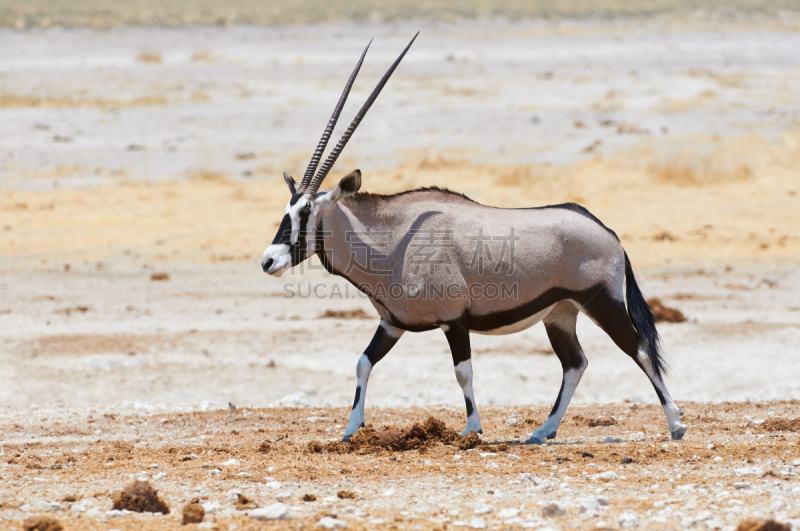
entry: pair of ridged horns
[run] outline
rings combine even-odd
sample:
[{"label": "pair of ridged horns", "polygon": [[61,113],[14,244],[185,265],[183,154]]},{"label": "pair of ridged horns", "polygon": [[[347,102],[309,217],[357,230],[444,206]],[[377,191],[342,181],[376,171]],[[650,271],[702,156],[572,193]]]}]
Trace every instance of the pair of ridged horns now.
[{"label": "pair of ridged horns", "polygon": [[339,141],[329,155],[316,174],[317,167],[344,106],[353,84],[372,41],[365,48],[355,69],[351,75],[325,129],[296,193],[305,193],[314,195],[317,191],[361,121],[419,34],[417,33],[384,75],[357,114]]}]

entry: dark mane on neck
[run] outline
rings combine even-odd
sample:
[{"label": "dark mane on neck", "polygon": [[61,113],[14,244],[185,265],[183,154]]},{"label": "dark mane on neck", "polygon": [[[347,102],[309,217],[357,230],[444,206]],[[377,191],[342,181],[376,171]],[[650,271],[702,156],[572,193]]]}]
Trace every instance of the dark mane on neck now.
[{"label": "dark mane on neck", "polygon": [[474,203],[475,201],[471,199],[462,193],[452,191],[448,189],[434,186],[424,187],[388,195],[382,194],[375,194],[367,192],[359,192],[348,199],[360,204],[370,204],[391,202],[394,199],[408,195],[420,193],[439,193],[460,198]]}]

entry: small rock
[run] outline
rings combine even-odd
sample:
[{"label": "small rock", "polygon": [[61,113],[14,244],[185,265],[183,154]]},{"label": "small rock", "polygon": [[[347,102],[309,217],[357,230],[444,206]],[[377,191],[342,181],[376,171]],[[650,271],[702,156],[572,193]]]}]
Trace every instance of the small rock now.
[{"label": "small rock", "polygon": [[492,508],[485,503],[480,502],[482,503],[478,503],[474,511],[474,514],[489,514],[492,512]]},{"label": "small rock", "polygon": [[562,503],[558,502],[550,502],[543,506],[542,511],[544,516],[549,517],[562,517],[567,515],[567,510],[566,506]]},{"label": "small rock", "polygon": [[621,442],[621,438],[615,438],[608,436],[610,437],[605,437],[607,438],[603,440],[603,443],[617,443]]},{"label": "small rock", "polygon": [[739,490],[746,489],[751,487],[750,483],[744,482],[734,482],[732,485],[734,488]]},{"label": "small rock", "polygon": [[384,497],[390,497],[396,494],[396,490],[394,488],[390,488],[383,492],[382,495]]},{"label": "small rock", "polygon": [[471,528],[476,529],[486,529],[487,527],[487,523],[485,519],[480,517],[475,517],[470,520],[469,524]]},{"label": "small rock", "polygon": [[519,418],[513,417],[510,418],[506,420],[506,422],[507,425],[512,426],[519,424],[520,421]]},{"label": "small rock", "polygon": [[307,493],[302,496],[301,500],[304,502],[313,502],[317,499],[315,495],[313,494]]},{"label": "small rock", "polygon": [[626,511],[619,516],[618,522],[621,528],[634,528],[639,526],[639,516],[636,512],[632,511]]},{"label": "small rock", "polygon": [[521,510],[514,508],[505,508],[500,510],[497,514],[498,518],[503,519],[508,519],[516,517],[520,514]]},{"label": "small rock", "polygon": [[755,475],[759,476],[762,475],[763,471],[760,467],[745,467],[739,468],[734,469],[734,475],[739,476]]},{"label": "small rock", "polygon": [[246,514],[251,518],[262,521],[283,520],[288,520],[294,518],[286,505],[279,502],[273,504],[266,507],[249,510]]},{"label": "small rock", "polygon": [[751,518],[743,521],[737,526],[736,531],[791,531],[791,525],[779,523],[773,520],[762,520]]},{"label": "small rock", "polygon": [[63,531],[63,525],[57,520],[49,517],[39,516],[37,517],[32,517],[25,520],[22,525],[24,531]]},{"label": "small rock", "polygon": [[588,452],[582,452],[581,457],[586,458],[594,458],[594,455]]},{"label": "small rock", "polygon": [[199,523],[203,521],[205,515],[205,511],[203,507],[198,503],[190,503],[183,507],[182,516],[182,521],[184,525],[189,524],[195,523]]},{"label": "small rock", "polygon": [[619,479],[619,476],[615,472],[611,471],[606,471],[601,473],[595,474],[590,476],[591,478],[607,482],[612,481]]},{"label": "small rock", "polygon": [[219,508],[219,504],[215,502],[211,501],[206,501],[201,504],[201,505],[204,510],[205,514],[212,514],[216,512]]},{"label": "small rock", "polygon": [[579,506],[579,513],[588,516],[596,516],[599,514],[599,510],[600,506],[596,498],[592,498],[590,499],[586,499],[582,501]]},{"label": "small rock", "polygon": [[331,517],[326,516],[320,519],[314,527],[322,527],[329,530],[342,529],[348,528],[347,522]]},{"label": "small rock", "polygon": [[238,459],[232,458],[221,464],[221,466],[239,466],[241,463]]},{"label": "small rock", "polygon": [[41,501],[37,501],[29,504],[25,504],[20,507],[21,510],[25,512],[54,512],[63,511],[64,507],[58,502]]},{"label": "small rock", "polygon": [[622,464],[628,464],[633,463],[633,459],[629,457],[623,457],[622,461]]},{"label": "small rock", "polygon": [[152,477],[154,481],[163,479],[167,477],[167,474],[163,472],[161,472]]}]

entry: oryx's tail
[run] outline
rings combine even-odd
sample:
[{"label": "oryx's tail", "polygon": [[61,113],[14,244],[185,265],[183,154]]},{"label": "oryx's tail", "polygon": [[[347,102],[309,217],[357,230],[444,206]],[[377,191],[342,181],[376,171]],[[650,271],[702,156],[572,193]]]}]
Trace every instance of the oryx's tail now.
[{"label": "oryx's tail", "polygon": [[641,346],[647,354],[656,373],[660,375],[666,371],[665,362],[661,355],[659,338],[653,314],[637,284],[634,275],[627,253],[624,253],[625,268],[627,311],[631,321],[641,340]]}]

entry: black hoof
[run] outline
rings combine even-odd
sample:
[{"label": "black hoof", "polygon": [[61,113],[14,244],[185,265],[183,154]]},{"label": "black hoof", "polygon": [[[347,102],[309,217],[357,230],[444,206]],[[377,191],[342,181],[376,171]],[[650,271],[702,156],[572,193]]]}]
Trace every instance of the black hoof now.
[{"label": "black hoof", "polygon": [[525,443],[525,444],[530,445],[539,445],[544,444],[544,440],[538,437],[531,436]]},{"label": "black hoof", "polygon": [[349,443],[351,435],[349,434],[347,435],[345,435],[342,440],[343,443]]}]

